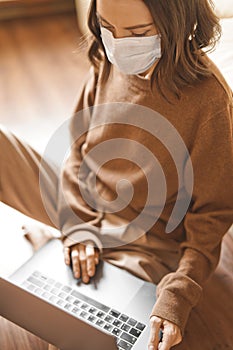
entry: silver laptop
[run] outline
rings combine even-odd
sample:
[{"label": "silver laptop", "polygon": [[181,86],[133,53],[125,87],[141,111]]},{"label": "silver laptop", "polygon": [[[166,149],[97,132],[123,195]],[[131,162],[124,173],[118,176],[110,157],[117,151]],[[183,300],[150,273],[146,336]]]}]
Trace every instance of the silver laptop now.
[{"label": "silver laptop", "polygon": [[150,328],[149,321],[149,316],[155,301],[156,286],[140,279],[123,270],[103,261],[98,265],[96,274],[87,285],[74,278],[70,267],[65,265],[63,255],[63,246],[59,240],[55,239],[47,244],[37,252],[9,278],[0,278],[0,315],[24,328],[48,342],[63,350],[118,350],[139,350],[146,349],[148,344]]}]

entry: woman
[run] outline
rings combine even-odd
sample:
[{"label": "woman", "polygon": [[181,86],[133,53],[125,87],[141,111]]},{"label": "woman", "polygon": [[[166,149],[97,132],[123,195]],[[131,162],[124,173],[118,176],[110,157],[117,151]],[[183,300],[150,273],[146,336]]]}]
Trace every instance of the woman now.
[{"label": "woman", "polygon": [[[0,142],[6,151],[2,158],[1,200],[29,215],[61,230],[66,264],[71,265],[76,278],[81,277],[86,284],[93,275],[100,257],[141,277],[157,284],[157,300],[151,313],[151,333],[148,345],[149,349],[167,350],[181,341],[190,311],[199,301],[204,284],[216,267],[219,259],[222,238],[233,222],[232,183],[233,156],[232,137],[232,93],[218,70],[202,51],[209,46],[214,45],[219,36],[220,28],[208,0],[117,0],[93,0],[90,7],[89,24],[93,39],[89,52],[92,67],[80,93],[70,126],[72,141],[71,152],[65,164],[60,182],[51,167],[44,160],[40,176],[40,190],[30,185],[38,174],[41,160],[37,153],[2,129]],[[10,156],[18,161],[19,177],[14,179],[13,189],[6,186],[11,170],[7,171],[7,160]],[[22,193],[22,182],[27,182],[20,175],[22,170],[27,180],[28,196]],[[166,179],[166,191],[164,203],[164,182],[160,169],[153,156],[158,159]],[[172,213],[174,221],[167,232],[167,224]],[[30,166],[21,167],[25,154]],[[159,346],[159,329],[163,329],[163,340]],[[34,203],[30,206],[31,190],[34,194]],[[178,202],[178,212],[172,212]],[[20,145],[20,155],[15,145]]]},{"label": "woman", "polygon": [[[164,343],[161,349],[167,349],[179,342],[191,308],[197,304],[204,282],[217,265],[222,237],[232,223],[232,131],[231,127],[232,109],[232,96],[222,77],[213,65],[202,52],[205,47],[214,43],[219,33],[218,23],[207,1],[121,1],[113,2],[97,0],[92,2],[90,12],[89,25],[94,37],[89,53],[90,58],[95,68],[95,73],[92,78],[92,88],[90,78],[83,94],[89,93],[89,100],[79,105],[76,111],[89,105],[116,102],[130,102],[152,108],[170,120],[182,136],[189,150],[194,170],[194,185],[191,204],[183,222],[183,227],[178,228],[167,238],[162,224],[150,230],[146,236],[122,247],[115,247],[110,253],[105,248],[104,257],[113,263],[126,268],[146,279],[159,283],[159,297],[152,312],[152,327],[150,343],[156,348],[158,344],[158,330],[162,324],[164,328]],[[65,250],[66,262],[70,264],[70,250],[72,258],[74,272],[78,278],[81,274],[86,282],[95,272],[95,262],[87,261],[87,268],[81,257],[86,255],[84,245],[78,245]],[[119,134],[109,127],[92,141],[88,138],[87,149],[93,148],[97,143],[104,142],[108,138],[116,138]],[[163,244],[167,245],[167,251],[177,251],[174,241],[178,243],[181,255],[176,267],[172,257],[165,254]],[[98,178],[108,188],[113,189],[114,185],[108,178],[108,174],[103,171]],[[165,271],[164,265],[168,264],[169,258],[172,272],[161,279]],[[158,43],[157,34],[161,34],[161,58],[159,50],[152,50]],[[113,198],[110,193],[100,187],[101,191],[110,202]],[[155,258],[149,255],[153,252],[165,263],[159,265]],[[168,183],[172,181],[173,172],[168,170],[166,174]],[[140,192],[140,185],[128,176],[136,189]],[[128,37],[140,37],[139,42],[129,41]],[[119,163],[118,171],[123,173],[124,165]],[[93,214],[84,221],[92,220],[98,216]],[[131,207],[138,209],[136,198]],[[226,180],[227,192],[222,185]],[[66,175],[71,173],[67,166]],[[69,187],[69,179],[64,183]],[[171,189],[170,200],[174,193]],[[129,136],[134,133],[129,130]]]}]

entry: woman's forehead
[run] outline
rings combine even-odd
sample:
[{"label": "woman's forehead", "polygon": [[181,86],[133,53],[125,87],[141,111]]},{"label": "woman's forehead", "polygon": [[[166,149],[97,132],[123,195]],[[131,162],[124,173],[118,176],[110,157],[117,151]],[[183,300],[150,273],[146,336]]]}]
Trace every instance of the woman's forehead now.
[{"label": "woman's forehead", "polygon": [[113,25],[128,26],[138,24],[143,24],[153,22],[153,20],[150,12],[143,0],[119,0],[115,1],[107,0],[96,0],[97,13],[103,18]]}]

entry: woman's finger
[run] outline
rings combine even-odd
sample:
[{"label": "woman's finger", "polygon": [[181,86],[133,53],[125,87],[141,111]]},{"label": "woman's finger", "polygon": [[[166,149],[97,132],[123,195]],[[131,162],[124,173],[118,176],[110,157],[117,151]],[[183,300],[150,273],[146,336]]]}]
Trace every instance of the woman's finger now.
[{"label": "woman's finger", "polygon": [[95,264],[98,265],[99,263],[99,252],[95,247],[95,256],[94,261],[95,259]]},{"label": "woman's finger", "polygon": [[172,347],[177,344],[182,340],[181,334],[178,326],[166,320],[164,320],[163,325],[164,326],[163,333],[163,337],[161,345],[159,349],[160,350],[170,350],[171,348]]},{"label": "woman's finger", "polygon": [[159,348],[159,350],[170,350],[173,345],[174,345],[171,339],[167,338],[167,340],[161,341],[163,342],[159,344],[161,344]]},{"label": "woman's finger", "polygon": [[93,277],[95,273],[95,251],[93,246],[91,245],[86,245],[86,249],[87,265],[87,272],[89,276],[89,277]]},{"label": "woman's finger", "polygon": [[64,247],[63,251],[64,255],[65,264],[68,265],[70,265],[71,261],[70,256],[70,248],[68,247]]},{"label": "woman's finger", "polygon": [[160,327],[163,321],[162,319],[156,316],[152,316],[150,319],[150,335],[149,339],[148,348],[150,350],[157,350],[159,341],[159,335]]},{"label": "woman's finger", "polygon": [[85,245],[81,244],[79,246],[79,258],[81,269],[81,276],[84,283],[88,283],[89,281],[89,277],[87,271],[87,259]]},{"label": "woman's finger", "polygon": [[75,246],[71,248],[71,253],[72,265],[73,273],[75,278],[80,278],[81,274],[80,267],[79,257],[79,253],[78,246]]}]

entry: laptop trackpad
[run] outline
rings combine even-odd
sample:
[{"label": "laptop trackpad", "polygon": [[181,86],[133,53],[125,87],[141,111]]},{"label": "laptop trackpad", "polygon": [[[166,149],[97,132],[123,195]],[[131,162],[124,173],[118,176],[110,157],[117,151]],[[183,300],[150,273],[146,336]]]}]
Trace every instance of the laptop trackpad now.
[{"label": "laptop trackpad", "polygon": [[27,262],[11,276],[11,280],[20,285],[27,278],[36,270],[37,270],[49,277],[54,279],[77,290],[81,293],[112,307],[123,311],[130,301],[139,290],[144,283],[144,281],[132,275],[128,272],[101,260],[97,268],[96,275],[92,278],[89,284],[85,284],[80,280],[74,279],[71,267],[65,265],[64,260],[62,243],[57,240],[52,240],[41,249]]},{"label": "laptop trackpad", "polygon": [[93,298],[97,299],[103,303],[112,307],[120,310],[124,310],[127,306],[129,302],[137,293],[144,284],[144,281],[131,275],[130,273],[122,269],[116,267],[108,263],[101,261],[97,269],[96,275],[92,278],[90,283],[86,285],[80,281],[76,283],[78,290],[80,286],[80,292]]}]

